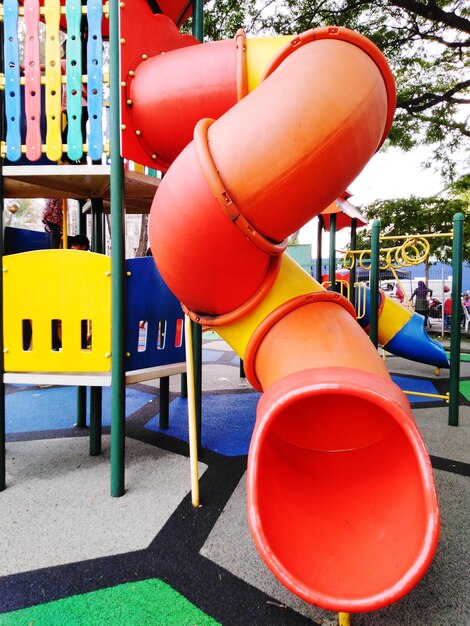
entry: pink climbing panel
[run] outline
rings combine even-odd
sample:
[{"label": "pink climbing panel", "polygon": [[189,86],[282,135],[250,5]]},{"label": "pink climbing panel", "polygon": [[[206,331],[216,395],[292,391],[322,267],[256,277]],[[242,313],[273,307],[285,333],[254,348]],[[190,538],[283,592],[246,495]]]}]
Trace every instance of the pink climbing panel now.
[{"label": "pink climbing panel", "polygon": [[42,142],[40,129],[41,103],[39,40],[38,23],[39,25],[39,0],[24,0],[24,12],[26,30],[25,45],[25,101],[26,123],[26,155],[29,160],[34,161],[38,160],[41,155],[41,146]]}]

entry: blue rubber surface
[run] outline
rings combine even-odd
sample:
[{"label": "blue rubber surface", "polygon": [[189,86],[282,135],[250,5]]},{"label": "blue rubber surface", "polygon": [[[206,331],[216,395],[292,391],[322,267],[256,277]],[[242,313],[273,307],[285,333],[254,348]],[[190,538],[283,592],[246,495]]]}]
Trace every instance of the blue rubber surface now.
[{"label": "blue rubber surface", "polygon": [[[54,387],[45,389],[35,388],[6,395],[6,433],[16,433],[73,428],[76,421],[77,387]],[[155,398],[153,395],[127,388],[126,393],[126,418]],[[111,425],[111,393],[110,388],[103,388],[103,396],[102,425]],[[87,408],[87,423],[89,423],[89,412]]]},{"label": "blue rubber surface", "polygon": [[[240,394],[204,394],[202,398],[202,447],[226,456],[237,456],[247,454],[255,421],[257,403],[260,396],[259,392]],[[158,429],[158,415],[146,424],[147,428],[179,439],[188,442],[188,426],[187,399],[177,398],[170,403],[169,416],[170,427],[165,430]]]},{"label": "blue rubber surface", "polygon": [[[245,394],[204,394],[202,400],[202,447],[226,456],[235,456],[247,454],[255,420],[257,403],[261,394],[253,392]],[[158,414],[144,426],[148,429],[165,434],[187,442],[189,441],[188,432],[187,399],[177,398],[170,403],[169,421],[170,427],[166,430],[159,430],[158,425]],[[402,390],[438,394],[439,392],[431,381],[409,378],[401,376],[392,376],[393,380]],[[413,395],[406,395],[411,403],[433,402],[442,403],[442,399],[432,398]]]},{"label": "blue rubber surface", "polygon": [[[423,393],[439,394],[439,392],[431,381],[421,379],[409,378],[402,376],[392,375],[392,380],[404,391],[413,391]],[[433,402],[442,403],[443,399],[419,396],[407,394],[408,400],[412,403]]]}]

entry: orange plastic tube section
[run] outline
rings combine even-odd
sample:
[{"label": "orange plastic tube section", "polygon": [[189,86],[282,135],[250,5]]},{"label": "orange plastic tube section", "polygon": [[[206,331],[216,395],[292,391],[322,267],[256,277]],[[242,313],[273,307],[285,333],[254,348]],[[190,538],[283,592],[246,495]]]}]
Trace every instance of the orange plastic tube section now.
[{"label": "orange plastic tube section", "polygon": [[399,599],[415,585],[427,569],[434,555],[439,532],[439,517],[431,467],[426,449],[413,420],[409,404],[401,391],[391,380],[383,362],[354,319],[350,304],[338,294],[320,292],[309,297],[301,296],[285,303],[266,318],[255,332],[247,349],[247,360],[252,362],[250,374],[265,392],[258,406],[256,423],[249,454],[247,489],[249,523],[258,550],[269,567],[285,586],[308,602],[336,611],[375,610]]},{"label": "orange plastic tube section", "polygon": [[270,240],[281,241],[301,227],[332,202],[357,176],[378,148],[385,127],[388,108],[388,98],[383,76],[375,63],[362,49],[346,41],[324,39],[307,43],[289,55],[275,71],[251,93],[210,127],[208,137],[212,157],[230,196],[247,220]]},{"label": "orange plastic tube section", "polygon": [[[265,246],[258,247],[255,238],[247,238],[247,231],[237,228],[237,214],[265,241],[279,244],[333,201],[359,173],[381,143],[389,117],[390,98],[382,71],[369,55],[370,42],[365,50],[347,40],[349,31],[342,30],[343,38],[314,40],[293,51],[264,82],[208,127],[205,138],[207,149],[198,152],[209,153],[213,166],[209,171],[198,155],[197,146],[193,141],[176,159],[161,184],[152,206],[150,226],[150,239],[155,260],[166,283],[189,309],[205,315],[225,314],[241,306],[258,292],[272,267],[272,259],[279,251],[266,252]],[[224,194],[214,191],[210,181],[215,170]],[[197,46],[174,52],[180,56],[190,55]],[[226,215],[226,204],[230,204],[233,219]],[[139,93],[145,88],[142,82]]]}]

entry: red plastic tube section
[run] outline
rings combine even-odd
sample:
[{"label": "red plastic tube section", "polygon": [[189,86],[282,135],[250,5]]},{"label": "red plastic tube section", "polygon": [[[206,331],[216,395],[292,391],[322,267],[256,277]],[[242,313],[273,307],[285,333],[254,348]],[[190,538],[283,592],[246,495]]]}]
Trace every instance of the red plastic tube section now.
[{"label": "red plastic tube section", "polygon": [[134,77],[129,79],[129,100],[134,103],[128,110],[134,130],[139,132],[140,141],[148,148],[149,154],[157,153],[160,161],[169,165],[192,139],[195,125],[203,117],[217,118],[237,103],[238,60],[236,42],[229,40],[192,46],[188,49],[184,48],[149,58],[136,67]]},{"label": "red plastic tube section", "polygon": [[412,589],[426,571],[434,555],[439,535],[439,514],[429,457],[421,436],[414,423],[409,404],[401,391],[390,379],[384,364],[351,315],[349,304],[337,294],[326,292],[291,300],[267,317],[254,334],[247,351],[247,374],[254,385],[265,390],[257,409],[257,418],[249,453],[247,480],[247,505],[250,528],[256,545],[264,561],[280,581],[294,593],[309,602],[330,610],[351,612],[375,610],[396,601]]},{"label": "red plastic tube section", "polygon": [[375,610],[394,602],[411,590],[427,569],[434,555],[438,537],[439,517],[428,454],[409,412],[391,381],[355,370],[332,369],[328,370],[307,370],[288,376],[262,396],[249,456],[247,493],[250,528],[260,554],[278,579],[294,593],[309,602],[330,610],[351,612]]}]

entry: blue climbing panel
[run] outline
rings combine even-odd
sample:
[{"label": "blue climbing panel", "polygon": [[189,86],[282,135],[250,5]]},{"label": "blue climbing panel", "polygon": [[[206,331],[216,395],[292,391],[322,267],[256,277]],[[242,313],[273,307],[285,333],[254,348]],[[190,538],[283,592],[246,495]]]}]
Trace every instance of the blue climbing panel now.
[{"label": "blue climbing panel", "polygon": [[66,74],[67,116],[67,153],[69,158],[74,161],[81,159],[83,152],[83,144],[84,140],[81,127],[82,113],[82,45],[80,33],[81,19],[81,0],[66,0],[67,35]]},{"label": "blue climbing panel", "polygon": [[88,0],[87,5],[88,27],[87,62],[88,85],[87,98],[89,126],[88,153],[92,160],[101,160],[103,152],[103,139],[102,116],[103,99],[102,86],[102,4],[101,0]]},{"label": "blue climbing panel", "polygon": [[21,156],[21,134],[20,129],[21,115],[20,82],[20,71],[17,30],[18,28],[18,4],[17,0],[4,0],[4,56],[5,78],[5,104],[6,126],[6,155],[9,160],[14,162],[19,160]]}]

